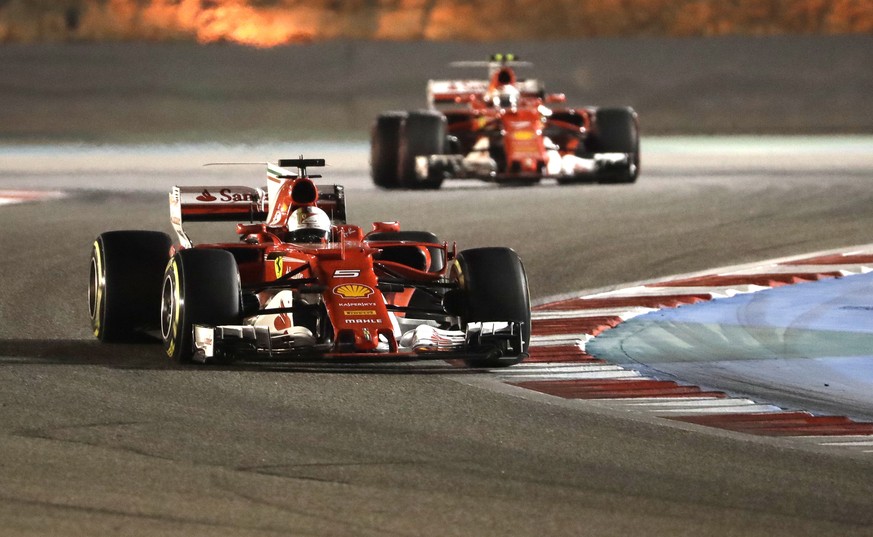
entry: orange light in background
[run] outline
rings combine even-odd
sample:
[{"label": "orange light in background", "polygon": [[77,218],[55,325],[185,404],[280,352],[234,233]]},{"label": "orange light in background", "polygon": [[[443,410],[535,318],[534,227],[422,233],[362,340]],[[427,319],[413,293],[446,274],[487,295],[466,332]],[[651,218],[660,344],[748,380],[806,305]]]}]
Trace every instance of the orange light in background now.
[{"label": "orange light in background", "polygon": [[[256,47],[265,47],[317,40],[344,39],[409,40],[479,40],[581,38],[613,36],[688,36],[870,33],[873,29],[873,1],[869,0],[709,0],[606,0],[575,2],[573,10],[556,10],[547,2],[523,1],[525,17],[519,17],[518,0],[490,0],[484,3],[459,0],[65,0],[57,3],[44,0],[0,0],[0,42],[78,41],[195,40],[204,43],[228,41]],[[772,7],[784,3],[784,10]]]},{"label": "orange light in background", "polygon": [[253,8],[245,0],[214,0],[210,2],[203,2],[199,0],[153,0],[143,11],[141,16],[144,23],[155,28],[174,29],[187,33],[193,33],[200,44],[224,41],[231,41],[255,47],[270,47],[287,43],[305,41],[311,39],[312,33],[299,25],[288,11],[278,7]]}]

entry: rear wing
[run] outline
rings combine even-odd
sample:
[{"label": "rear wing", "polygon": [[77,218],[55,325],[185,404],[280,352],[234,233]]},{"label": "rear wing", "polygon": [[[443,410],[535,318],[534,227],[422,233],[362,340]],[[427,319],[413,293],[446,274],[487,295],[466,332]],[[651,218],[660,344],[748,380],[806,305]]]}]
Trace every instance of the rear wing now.
[{"label": "rear wing", "polygon": [[[171,223],[184,246],[189,247],[193,245],[182,227],[184,222],[265,222],[268,216],[270,207],[268,193],[265,189],[242,186],[174,186],[169,195]],[[317,185],[319,192],[317,206],[326,212],[334,225],[342,225],[346,223],[346,215],[344,187],[340,185]],[[269,180],[282,180],[282,179],[270,176]]]},{"label": "rear wing", "polygon": [[[428,105],[433,108],[440,104],[454,104],[468,102],[475,100],[483,100],[489,87],[489,80],[429,80],[427,88]],[[522,97],[537,98],[543,98],[545,94],[545,85],[538,79],[518,80],[516,86]]]},{"label": "rear wing", "polygon": [[266,220],[267,195],[263,189],[244,186],[173,186],[170,195],[171,221],[174,225],[189,222],[248,221],[252,222]]}]

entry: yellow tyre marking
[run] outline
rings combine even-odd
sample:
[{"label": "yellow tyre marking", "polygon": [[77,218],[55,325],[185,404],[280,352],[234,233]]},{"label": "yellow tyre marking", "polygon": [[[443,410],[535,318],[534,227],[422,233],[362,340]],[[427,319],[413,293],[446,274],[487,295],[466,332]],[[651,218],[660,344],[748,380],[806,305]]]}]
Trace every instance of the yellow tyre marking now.
[{"label": "yellow tyre marking", "polygon": [[97,283],[95,293],[95,312],[92,320],[94,323],[94,335],[98,338],[101,330],[101,325],[100,321],[101,317],[101,307],[103,292],[103,264],[101,252],[99,245],[99,241],[95,240],[93,247],[96,253],[96,261]]},{"label": "yellow tyre marking", "polygon": [[454,271],[457,275],[458,283],[461,288],[465,286],[464,278],[465,280],[464,275],[462,271],[461,266],[458,260],[455,260],[453,264]]},{"label": "yellow tyre marking", "polygon": [[179,275],[178,270],[178,266],[174,258],[171,262],[172,273],[171,280],[173,284],[173,293],[174,297],[173,304],[173,318],[170,336],[170,343],[166,351],[168,356],[172,358],[175,352],[176,338],[179,331],[180,307]]}]

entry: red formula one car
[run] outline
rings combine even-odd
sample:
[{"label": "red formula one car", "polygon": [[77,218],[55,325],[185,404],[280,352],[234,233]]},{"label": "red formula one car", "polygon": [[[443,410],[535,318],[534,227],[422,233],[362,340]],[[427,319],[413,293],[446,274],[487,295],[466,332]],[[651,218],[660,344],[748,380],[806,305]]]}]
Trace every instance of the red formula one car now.
[{"label": "red formula one car", "polygon": [[[101,234],[93,244],[90,267],[89,308],[94,336],[103,341],[129,340],[144,331],[159,329],[166,353],[177,361],[223,361],[246,357],[368,359],[463,358],[471,366],[497,367],[515,364],[527,357],[530,338],[530,304],[525,270],[516,252],[506,248],[479,248],[460,251],[427,232],[401,231],[397,222],[377,222],[367,234],[360,227],[347,224],[344,191],[340,185],[315,186],[305,168],[324,165],[324,159],[282,159],[278,166],[269,164],[267,189],[244,187],[174,187],[170,195],[171,221],[179,240],[176,246],[166,233],[149,231],[113,231]],[[236,225],[238,242],[194,245],[182,225],[189,221],[242,221]]]},{"label": "red formula one car", "polygon": [[554,178],[560,183],[591,181],[606,183],[634,183],[639,173],[639,127],[637,114],[630,108],[551,108],[545,105],[565,102],[564,94],[546,94],[539,80],[518,79],[513,68],[530,64],[515,61],[512,55],[498,55],[489,62],[458,62],[454,65],[469,66],[487,65],[490,73],[489,80],[430,80],[428,87],[429,110],[383,113],[378,118],[371,132],[371,176],[376,185],[385,188],[438,188],[445,178],[469,178],[495,182],[532,183],[544,178]]}]

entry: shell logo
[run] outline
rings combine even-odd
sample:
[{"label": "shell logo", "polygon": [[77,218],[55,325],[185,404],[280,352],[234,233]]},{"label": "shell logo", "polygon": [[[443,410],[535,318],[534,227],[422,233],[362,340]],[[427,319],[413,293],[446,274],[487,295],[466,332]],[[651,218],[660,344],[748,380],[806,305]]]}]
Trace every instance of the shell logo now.
[{"label": "shell logo", "polygon": [[526,141],[527,140],[531,140],[535,138],[535,133],[532,131],[517,131],[513,133],[513,138],[516,140]]},{"label": "shell logo", "polygon": [[375,292],[371,287],[360,284],[344,284],[334,287],[333,292],[338,295],[344,298],[366,298]]}]

